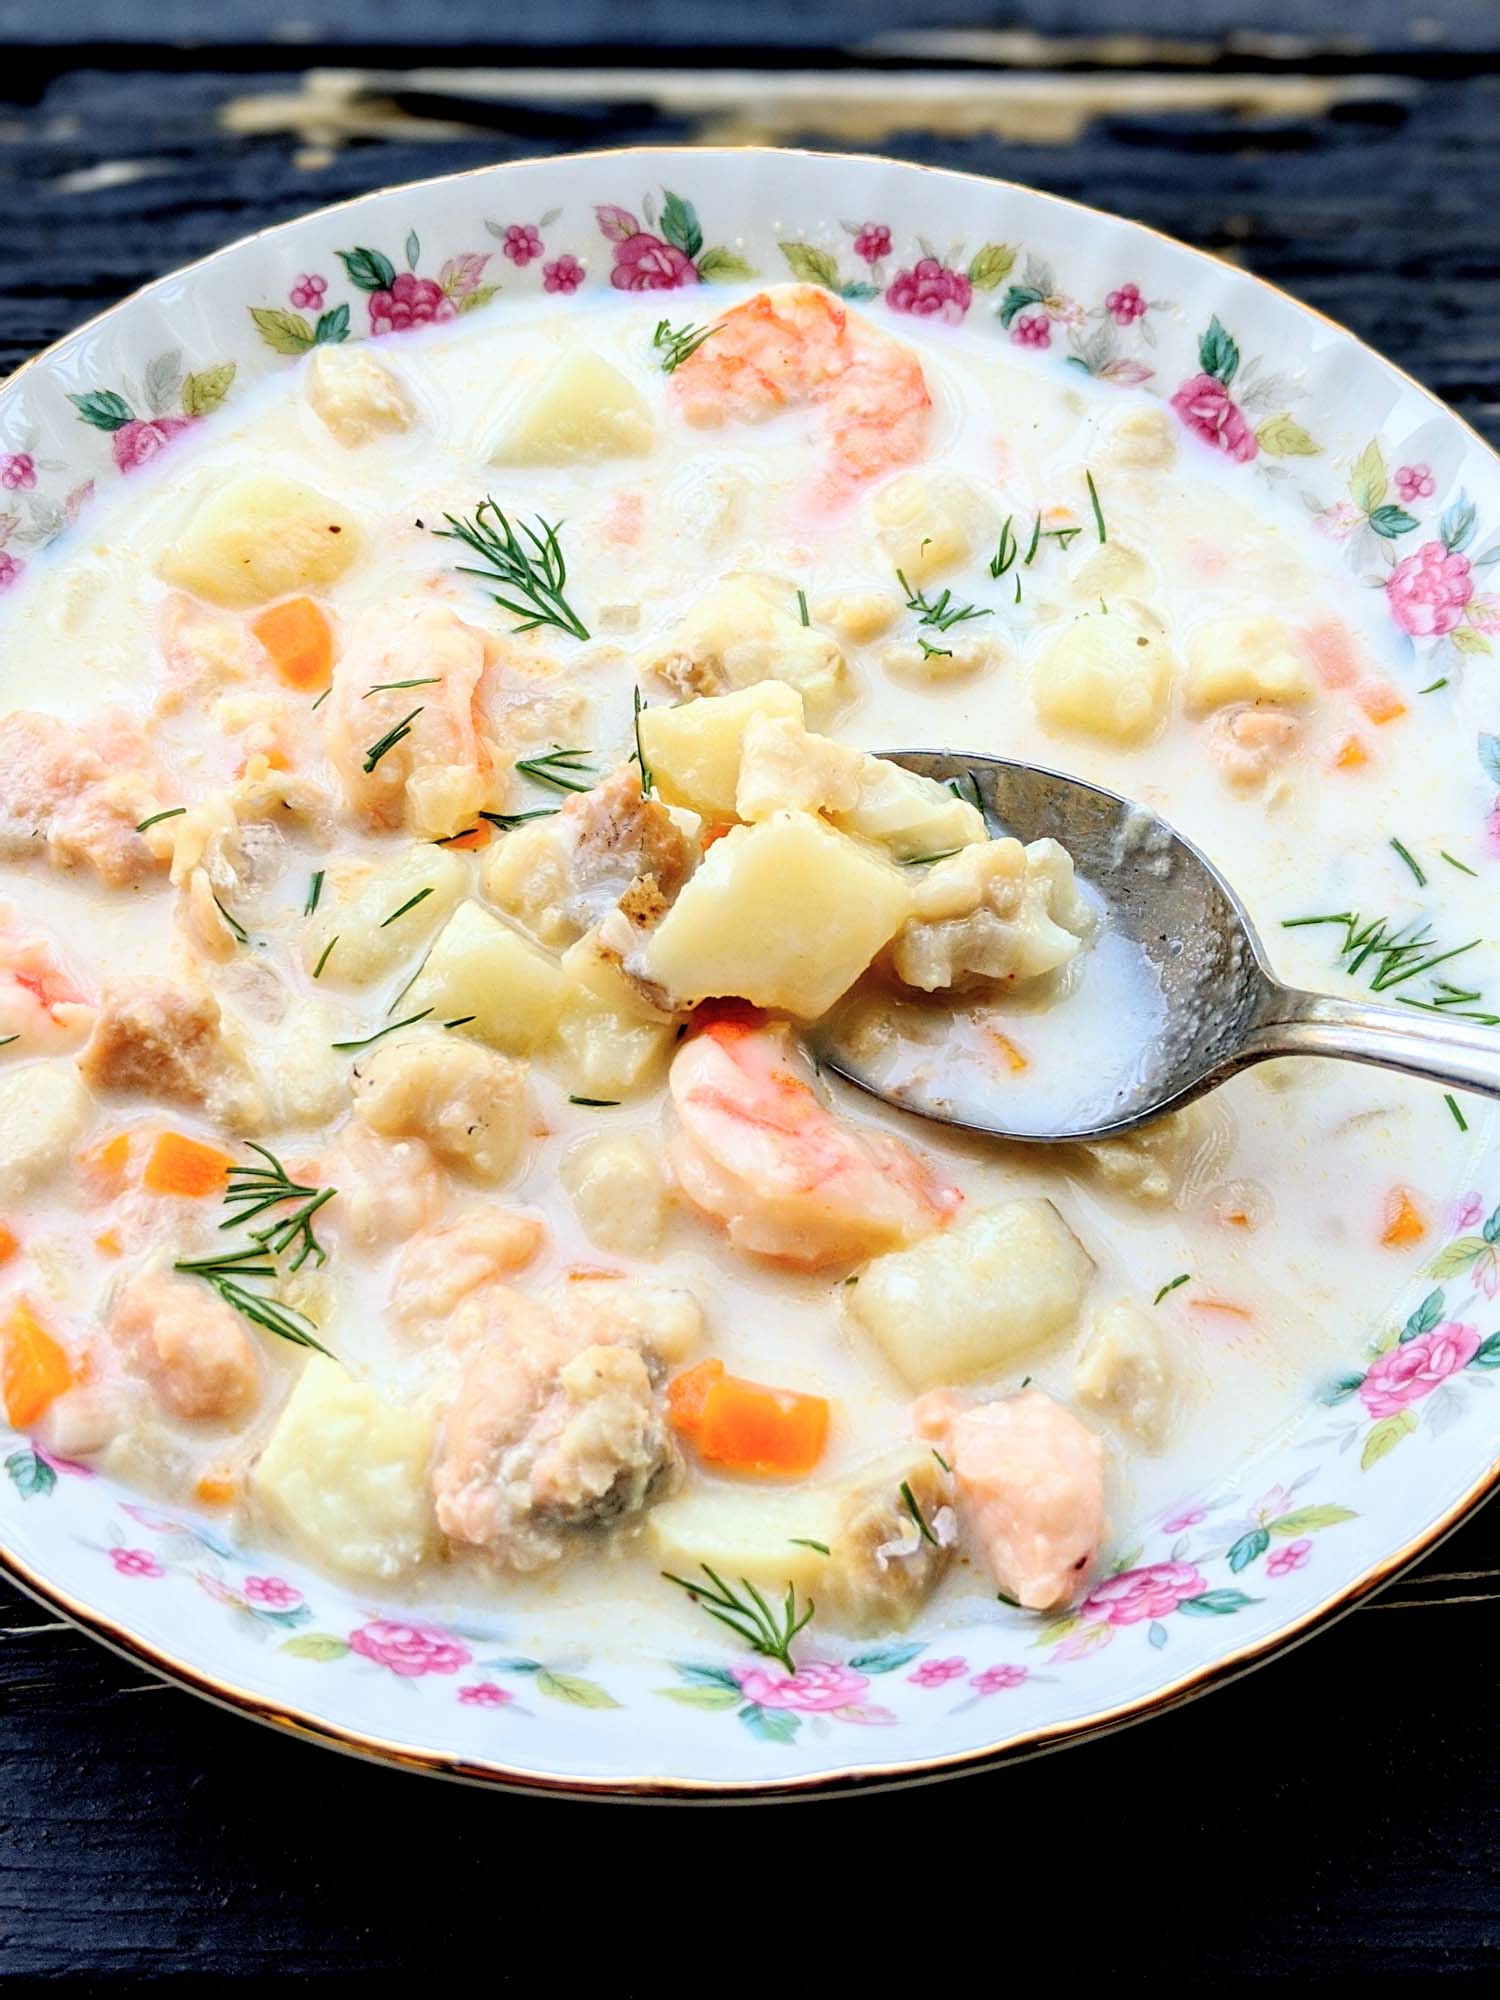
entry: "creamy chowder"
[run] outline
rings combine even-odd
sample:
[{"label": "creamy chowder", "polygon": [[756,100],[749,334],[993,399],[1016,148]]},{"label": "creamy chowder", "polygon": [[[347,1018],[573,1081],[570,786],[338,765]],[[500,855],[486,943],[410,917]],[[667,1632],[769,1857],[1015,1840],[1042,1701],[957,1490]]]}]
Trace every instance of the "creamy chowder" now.
[{"label": "creamy chowder", "polygon": [[[882,747],[957,747],[1063,767],[1159,810],[1223,867],[1291,981],[1362,985],[1339,913],[1428,921],[1453,946],[1484,933],[1481,889],[1459,865],[1420,885],[1386,833],[1466,862],[1471,841],[1434,722],[1418,733],[1378,616],[1281,504],[1140,397],[944,326],[929,330],[796,286],[748,293],[693,329],[628,300],[519,309],[376,345],[329,348],[201,427],[104,505],[7,602],[0,754],[0,1179],[5,1409],[45,1446],[387,1595],[500,1598],[520,1620],[591,1619],[614,1636],[719,1609],[783,1659],[810,1603],[818,1628],[877,1633],[1007,1600],[1041,1613],[1069,1603],[1150,1514],[1266,1441],[1407,1278],[1486,1131],[1476,1102],[1462,1127],[1438,1090],[1348,1065],[1272,1063],[1134,1136],[1090,1147],[1008,1147],[889,1112],[815,1072],[803,1040],[832,1009],[853,1010],[873,1061],[949,1062],[994,1091],[1064,1105],[1115,1056],[1112,1023],[1159,1010],[1059,847],[992,839],[969,799],[878,760]],[[1400,826],[1381,809],[1399,745]]]}]

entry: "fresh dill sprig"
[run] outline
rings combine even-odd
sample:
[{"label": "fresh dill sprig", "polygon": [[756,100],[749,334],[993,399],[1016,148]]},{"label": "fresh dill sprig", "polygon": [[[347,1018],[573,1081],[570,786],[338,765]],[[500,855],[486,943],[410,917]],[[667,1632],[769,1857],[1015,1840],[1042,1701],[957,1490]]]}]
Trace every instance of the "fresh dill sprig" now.
[{"label": "fresh dill sprig", "polygon": [[315,981],[319,979],[339,939],[339,935],[335,934],[328,942],[319,957],[312,973],[312,977]]},{"label": "fresh dill sprig", "polygon": [[654,777],[645,757],[641,741],[640,718],[645,706],[638,686],[633,689],[633,724],[635,748],[634,756],[639,769],[642,795],[650,796],[654,788]]},{"label": "fresh dill sprig", "polygon": [[371,1045],[389,1034],[426,1018],[435,1010],[430,1007],[399,1021],[389,1023],[367,1037],[333,1042],[330,1047],[338,1051],[351,1051],[360,1050]]},{"label": "fresh dill sprig", "polygon": [[478,817],[502,831],[509,831],[524,823],[541,817],[555,816],[562,808],[545,807],[512,814],[504,814],[481,810]]},{"label": "fresh dill sprig", "polygon": [[533,758],[517,760],[513,768],[541,783],[565,792],[582,793],[591,790],[599,775],[591,766],[577,761],[593,754],[590,750],[553,746],[547,753]]},{"label": "fresh dill sprig", "polygon": [[1419,887],[1425,887],[1428,879],[1420,865],[1410,851],[1399,839],[1392,837],[1389,842],[1390,846],[1410,871]]},{"label": "fresh dill sprig", "polygon": [[1096,487],[1091,472],[1085,468],[1085,479],[1094,516],[1098,540],[1101,545],[1106,544],[1108,539],[1106,526]]},{"label": "fresh dill sprig", "polygon": [[388,927],[427,898],[433,893],[433,886],[429,884],[417,892],[382,921],[378,928]]},{"label": "fresh dill sprig", "polygon": [[1455,869],[1477,879],[1477,872],[1467,865],[1459,860],[1446,850],[1439,850],[1441,858]]},{"label": "fresh dill sprig", "polygon": [[325,878],[325,871],[320,869],[312,874],[307,898],[304,905],[303,915],[310,915],[315,912],[320,900]]},{"label": "fresh dill sprig", "polygon": [[[1353,977],[1373,962],[1374,969],[1364,975],[1371,990],[1377,993],[1388,991],[1467,953],[1483,942],[1478,936],[1456,947],[1432,950],[1437,941],[1425,921],[1411,920],[1392,929],[1388,918],[1378,918],[1367,923],[1357,912],[1340,912],[1283,921],[1283,929],[1341,925],[1345,934],[1336,954],[1348,960],[1345,971]],[[1433,980],[1433,991],[1425,997],[1397,994],[1399,1003],[1429,1011],[1448,1013],[1486,1025],[1500,1025],[1500,1015],[1472,1008],[1472,1002],[1483,1001],[1482,991],[1458,988],[1444,980]]]},{"label": "fresh dill sprig", "polygon": [[184,806],[179,806],[162,810],[144,819],[136,825],[134,830],[139,834],[143,833],[151,827],[166,820],[185,814],[188,809]]},{"label": "fresh dill sprig", "polygon": [[998,580],[1014,566],[1019,556],[1019,545],[1013,529],[1013,516],[1008,516],[1002,527],[995,555],[990,560],[989,569],[991,577]]},{"label": "fresh dill sprig", "polygon": [[491,497],[477,505],[472,520],[445,514],[449,528],[432,531],[440,537],[460,541],[485,567],[458,564],[458,571],[503,588],[490,591],[494,601],[523,621],[512,629],[519,634],[548,625],[585,641],[591,634],[564,597],[567,569],[559,537],[563,522],[549,524],[538,514],[536,526],[518,523],[527,548],[509,519]]},{"label": "fresh dill sprig", "polygon": [[664,1571],[660,1574],[686,1592],[703,1610],[726,1626],[757,1653],[780,1662],[790,1674],[797,1671],[790,1649],[794,1639],[812,1620],[816,1607],[810,1598],[800,1618],[797,1614],[795,1587],[789,1582],[780,1615],[773,1611],[760,1591],[743,1576],[739,1581],[748,1597],[740,1598],[706,1562],[700,1566],[710,1581],[711,1588]]},{"label": "fresh dill sprig", "polygon": [[568,1102],[573,1105],[588,1108],[617,1108],[621,1100],[608,1100],[570,1094]]},{"label": "fresh dill sprig", "polygon": [[1445,676],[1438,679],[1419,690],[1419,694],[1428,694],[1439,690],[1448,684],[1448,678]]},{"label": "fresh dill sprig", "polygon": [[445,1030],[453,1029],[473,1022],[478,1017],[472,1014],[468,1016],[458,1017],[443,1022],[442,1025]]},{"label": "fresh dill sprig", "polygon": [[932,1447],[932,1455],[944,1472],[951,1475],[951,1466],[940,1451],[936,1447]]},{"label": "fresh dill sprig", "polygon": [[671,374],[722,329],[722,323],[701,327],[689,324],[673,329],[665,318],[657,323],[652,338],[652,346],[661,356],[660,366],[663,373]]},{"label": "fresh dill sprig", "polygon": [[310,712],[316,712],[329,697],[332,691],[331,686],[322,691],[311,705]]},{"label": "fresh dill sprig", "polygon": [[238,942],[243,944],[249,941],[248,932],[226,907],[215,893],[213,900],[222,918]]},{"label": "fresh dill sprig", "polygon": [[925,658],[941,657],[948,658],[953,658],[952,649],[934,645],[919,633],[917,637],[919,646]]},{"label": "fresh dill sprig", "polygon": [[278,1300],[247,1289],[241,1279],[278,1276],[273,1262],[260,1261],[263,1252],[243,1250],[215,1258],[176,1261],[174,1270],[202,1278],[213,1287],[225,1303],[251,1321],[287,1341],[334,1358],[314,1335],[315,1324],[308,1316]]},{"label": "fresh dill sprig", "polygon": [[383,757],[411,733],[411,724],[424,710],[420,704],[367,749],[363,769],[366,775],[372,773]]},{"label": "fresh dill sprig", "polygon": [[808,628],[810,624],[809,609],[805,589],[798,588],[796,593],[799,609],[800,622],[803,628]]},{"label": "fresh dill sprig", "polygon": [[918,623],[945,632],[957,623],[993,615],[992,608],[960,604],[953,600],[951,589],[945,587],[936,598],[929,598],[924,591],[915,590],[899,568],[895,573],[904,593],[907,608],[918,615]]},{"label": "fresh dill sprig", "polygon": [[1190,1281],[1191,1273],[1183,1272],[1167,1282],[1159,1290],[1153,1300],[1153,1305],[1159,1304],[1168,1294]]},{"label": "fresh dill sprig", "polygon": [[281,1218],[263,1230],[250,1232],[253,1241],[268,1255],[278,1255],[296,1240],[300,1247],[290,1268],[295,1273],[310,1256],[321,1266],[328,1258],[313,1230],[313,1217],[337,1192],[333,1187],[322,1188],[293,1181],[280,1160],[267,1149],[247,1139],[246,1145],[267,1164],[261,1167],[234,1164],[228,1171],[228,1183],[223,1200],[234,1212],[219,1225],[221,1230],[249,1223],[270,1210],[289,1201],[300,1204],[292,1215]]},{"label": "fresh dill sprig", "polygon": [[360,698],[365,701],[380,692],[403,690],[428,685],[437,685],[440,677],[423,677],[373,685]]},{"label": "fresh dill sprig", "polygon": [[1444,1093],[1444,1100],[1461,1132],[1467,1133],[1469,1129],[1467,1121],[1454,1096],[1450,1093]]},{"label": "fresh dill sprig", "polygon": [[940,1546],[938,1539],[931,1531],[912,1492],[909,1482],[902,1481],[899,1490],[904,1504],[919,1532],[920,1536],[934,1547]]},{"label": "fresh dill sprig", "polygon": [[1042,535],[1041,522],[1041,515],[1038,511],[1034,521],[1032,533],[1026,554],[1024,558],[1024,565],[1030,567],[1037,553]]}]

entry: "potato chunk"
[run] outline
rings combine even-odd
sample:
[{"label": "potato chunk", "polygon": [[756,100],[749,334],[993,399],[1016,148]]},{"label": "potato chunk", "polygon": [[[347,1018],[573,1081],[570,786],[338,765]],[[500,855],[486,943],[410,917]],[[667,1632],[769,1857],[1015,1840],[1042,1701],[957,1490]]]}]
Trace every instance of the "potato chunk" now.
[{"label": "potato chunk", "polygon": [[683,617],[664,646],[640,660],[640,672],[655,675],[685,695],[713,695],[736,691],[770,680],[786,682],[802,695],[809,716],[816,721],[826,719],[852,691],[849,672],[839,645],[827,635],[802,624],[794,586],[779,578],[742,573],[726,576]]},{"label": "potato chunk", "polygon": [[1137,744],[1152,736],[1165,719],[1175,676],[1175,663],[1159,634],[1119,612],[1088,613],[1064,625],[1044,646],[1034,668],[1031,685],[1034,704],[1042,723],[1057,730],[1074,731],[1119,744]]},{"label": "potato chunk", "polygon": [[969,1380],[1046,1345],[1074,1323],[1093,1262],[1050,1201],[1024,1197],[979,1212],[914,1245],[874,1259],[846,1295],[850,1312],[909,1385],[918,1388]]},{"label": "potato chunk", "polygon": [[459,904],[435,941],[424,966],[402,1003],[412,1013],[431,1008],[436,1019],[464,1019],[462,1031],[514,1057],[531,1053],[554,1033],[569,993],[569,982],[553,957],[471,899]]},{"label": "potato chunk", "polygon": [[985,841],[987,833],[984,817],[974,805],[957,797],[946,785],[879,757],[869,756],[862,763],[859,795],[852,809],[830,815],[841,830],[886,847],[896,860],[907,860]]},{"label": "potato chunk", "polygon": [[669,805],[691,809],[709,820],[720,821],[735,817],[742,742],[748,724],[757,717],[802,722],[802,695],[781,681],[767,680],[736,692],[692,699],[674,707],[658,705],[643,709],[640,718],[641,745],[659,795]]},{"label": "potato chunk", "polygon": [[360,346],[323,344],[316,347],[307,366],[307,403],[339,444],[355,449],[379,436],[405,433],[417,419],[417,407],[409,390],[390,367]]},{"label": "potato chunk", "polygon": [[911,912],[911,887],[900,868],[876,852],[803,813],[781,812],[753,827],[736,828],[715,843],[649,940],[644,953],[645,973],[681,1006],[715,996],[735,996],[808,1019],[821,1015],[851,985]]},{"label": "potato chunk", "polygon": [[988,506],[970,482],[956,475],[913,471],[895,478],[877,493],[872,504],[878,539],[895,567],[916,587],[967,560],[991,525]]},{"label": "potato chunk", "polygon": [[1093,919],[1075,887],[1072,859],[1055,840],[1044,839],[1025,846],[1009,837],[966,847],[924,871],[914,890],[914,916],[894,941],[892,961],[899,978],[923,991],[962,988],[986,981],[1017,985],[1060,969],[1076,956]]},{"label": "potato chunk", "polygon": [[249,1490],[256,1507],[315,1562],[353,1577],[393,1579],[415,1568],[431,1550],[436,1535],[426,1477],[434,1432],[430,1415],[396,1407],[333,1360],[311,1354],[251,1475]]},{"label": "potato chunk", "polygon": [[560,356],[525,397],[522,408],[503,428],[490,454],[493,463],[520,466],[556,466],[643,455],[652,449],[655,428],[644,396],[616,367],[592,350],[577,347]]},{"label": "potato chunk", "polygon": [[[329,867],[315,918],[306,928],[302,943],[303,963],[310,974],[322,964],[320,979],[329,986],[341,981],[365,985],[413,958],[461,899],[468,878],[461,858],[432,843],[414,844],[392,862],[370,870],[358,864]],[[405,914],[391,919],[406,904]]]},{"label": "potato chunk", "polygon": [[742,1577],[781,1592],[788,1584],[816,1598],[830,1561],[809,1542],[831,1547],[841,1499],[832,1486],[804,1486],[789,1490],[721,1486],[704,1487],[654,1507],[646,1519],[654,1557],[661,1567],[693,1579],[705,1563],[734,1581]]},{"label": "potato chunk", "polygon": [[852,811],[859,800],[865,754],[830,738],[808,732],[799,718],[752,716],[742,736],[740,772],[736,795],[737,816],[748,823],[766,819],[777,811],[789,809],[807,812]]},{"label": "potato chunk", "polygon": [[569,986],[557,1029],[558,1060],[572,1090],[581,1096],[614,1099],[626,1097],[658,1081],[674,1041],[670,1019],[652,1006],[612,959],[602,952],[593,933],[579,939],[563,956],[562,969]]},{"label": "potato chunk", "polygon": [[1216,619],[1195,629],[1188,643],[1185,699],[1189,712],[1196,715],[1236,702],[1300,704],[1311,700],[1315,691],[1311,676],[1298,655],[1283,622],[1271,616]]},{"label": "potato chunk", "polygon": [[1178,1385],[1167,1343],[1151,1316],[1131,1301],[1121,1299],[1094,1316],[1091,1335],[1073,1370],[1073,1388],[1081,1400],[1113,1417],[1124,1431],[1149,1451],[1160,1451],[1169,1440],[1177,1413]]},{"label": "potato chunk", "polygon": [[572,1146],[561,1162],[560,1177],[590,1240],[601,1249],[647,1257],[658,1248],[667,1218],[668,1189],[660,1161],[660,1148],[639,1135],[605,1133]]},{"label": "potato chunk", "polygon": [[60,1059],[32,1063],[6,1071],[0,1078],[0,1191],[14,1195],[44,1178],[59,1165],[84,1126],[92,1100],[73,1062]]},{"label": "potato chunk", "polygon": [[348,510],[302,483],[274,473],[247,473],[217,486],[199,505],[184,529],[157,562],[157,573],[163,580],[227,609],[246,609],[300,592],[316,591],[338,579],[359,556],[362,539],[358,523]]}]

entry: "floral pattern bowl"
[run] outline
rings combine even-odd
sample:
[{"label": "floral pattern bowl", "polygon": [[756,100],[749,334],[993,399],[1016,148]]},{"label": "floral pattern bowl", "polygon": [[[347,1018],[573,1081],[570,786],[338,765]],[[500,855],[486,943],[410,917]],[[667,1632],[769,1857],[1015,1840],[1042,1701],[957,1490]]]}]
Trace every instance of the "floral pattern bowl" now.
[{"label": "floral pattern bowl", "polygon": [[[251,1716],[410,1767],[542,1789],[693,1798],[849,1787],[977,1767],[1146,1715],[1267,1657],[1357,1601],[1448,1531],[1500,1478],[1492,1395],[1500,1365],[1500,1157],[1484,1190],[1455,1190],[1448,1237],[1389,1326],[1349,1328],[1347,1367],[1310,1397],[1300,1424],[1148,1523],[1068,1616],[1043,1625],[998,1605],[982,1624],[861,1647],[814,1644],[792,1673],[709,1643],[669,1659],[648,1631],[563,1616],[538,1633],[452,1605],[384,1606],[232,1543],[212,1520],[148,1505],[16,1434],[0,1441],[0,1554],[16,1580],[105,1640]],[[1500,866],[1500,700],[1490,663],[1500,612],[1485,575],[1500,556],[1500,463],[1456,417],[1336,326],[1251,278],[1137,226],[1019,187],[876,160],[775,152],[659,149],[525,162],[385,191],[265,232],[147,288],[22,368],[0,391],[0,591],[14,584],[39,548],[71,533],[101,484],[129,477],[257,380],[321,343],[399,339],[407,329],[547,293],[673,291],[789,276],[1055,356],[1106,381],[1145,387],[1242,477],[1280,483],[1306,507],[1306,531],[1340,543],[1355,576],[1383,592],[1417,684],[1441,684],[1474,748],[1467,778]]]}]

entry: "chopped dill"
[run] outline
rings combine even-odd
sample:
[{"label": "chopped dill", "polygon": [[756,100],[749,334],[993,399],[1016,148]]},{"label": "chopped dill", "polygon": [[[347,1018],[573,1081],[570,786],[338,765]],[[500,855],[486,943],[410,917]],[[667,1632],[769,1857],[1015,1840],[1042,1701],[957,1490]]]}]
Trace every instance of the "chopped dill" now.
[{"label": "chopped dill", "polygon": [[1167,1282],[1159,1289],[1153,1300],[1153,1305],[1160,1304],[1167,1295],[1190,1281],[1191,1273],[1183,1272]]},{"label": "chopped dill", "polygon": [[141,834],[151,827],[164,821],[186,813],[187,807],[179,806],[162,810],[144,819],[135,826],[136,833]]}]

